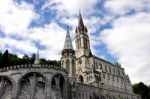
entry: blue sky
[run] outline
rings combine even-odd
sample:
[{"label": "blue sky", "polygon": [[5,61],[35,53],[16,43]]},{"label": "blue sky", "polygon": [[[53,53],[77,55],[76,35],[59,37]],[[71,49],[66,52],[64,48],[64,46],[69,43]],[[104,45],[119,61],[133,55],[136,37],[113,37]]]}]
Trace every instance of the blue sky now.
[{"label": "blue sky", "polygon": [[61,56],[61,51],[63,48],[65,37],[67,27],[69,27],[73,43],[75,49],[75,42],[74,44],[75,36],[75,27],[77,27],[79,10],[81,11],[84,22],[88,29],[88,33],[90,38],[92,53],[100,57],[113,62],[118,61],[129,75],[133,83],[137,82],[142,81],[146,83],[150,83],[150,78],[147,76],[150,75],[150,69],[149,65],[150,63],[149,59],[150,59],[150,22],[150,0],[87,0],[32,0],[3,0],[0,4],[0,51],[4,52],[7,48],[11,52],[16,54],[21,57],[25,54],[31,55],[32,53],[36,53],[38,49],[40,52],[40,57],[45,57],[43,58],[54,60],[54,59],[59,60]]}]

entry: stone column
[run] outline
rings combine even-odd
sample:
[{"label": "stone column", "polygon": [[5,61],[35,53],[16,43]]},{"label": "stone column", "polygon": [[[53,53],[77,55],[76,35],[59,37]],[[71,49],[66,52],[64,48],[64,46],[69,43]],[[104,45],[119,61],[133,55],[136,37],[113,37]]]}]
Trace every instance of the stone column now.
[{"label": "stone column", "polygon": [[20,88],[19,82],[19,78],[15,79],[15,81],[13,83],[12,95],[12,99],[18,99]]},{"label": "stone column", "polygon": [[31,95],[30,99],[35,99],[35,94],[36,82],[37,82],[36,79],[37,81],[36,77],[36,73],[34,73],[32,78],[31,81]]},{"label": "stone column", "polygon": [[68,94],[69,96],[68,89],[68,82],[66,77],[64,78],[64,82],[63,89],[64,87],[63,92],[63,99],[68,99]]},{"label": "stone column", "polygon": [[3,94],[4,94],[5,86],[5,82],[3,78],[1,78],[0,89],[0,99],[1,99]]},{"label": "stone column", "polygon": [[60,88],[61,90],[60,85],[60,77],[59,75],[56,79],[56,91],[57,89],[56,96],[57,94],[56,99],[60,99]]},{"label": "stone column", "polygon": [[49,75],[45,75],[45,77],[47,77],[46,81],[45,85],[46,83],[45,88],[45,99],[51,99],[51,88],[52,76],[50,73]]}]

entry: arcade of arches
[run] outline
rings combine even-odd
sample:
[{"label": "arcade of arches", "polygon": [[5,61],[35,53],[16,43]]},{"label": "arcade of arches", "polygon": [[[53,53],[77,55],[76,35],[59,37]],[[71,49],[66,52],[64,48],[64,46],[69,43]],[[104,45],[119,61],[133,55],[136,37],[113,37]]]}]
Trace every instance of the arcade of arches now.
[{"label": "arcade of arches", "polygon": [[30,73],[26,74],[20,79],[17,91],[17,95],[15,98],[13,95],[13,91],[15,91],[13,87],[13,85],[16,83],[13,80],[7,77],[3,76],[0,77],[0,99],[47,99],[46,95],[47,93],[47,87],[46,87],[49,81],[51,87],[49,91],[51,99],[66,99],[66,97],[65,93],[67,89],[66,88],[66,83],[65,79],[63,75],[59,74],[54,75],[51,80],[46,79],[44,76],[39,73],[33,72],[34,73]]}]

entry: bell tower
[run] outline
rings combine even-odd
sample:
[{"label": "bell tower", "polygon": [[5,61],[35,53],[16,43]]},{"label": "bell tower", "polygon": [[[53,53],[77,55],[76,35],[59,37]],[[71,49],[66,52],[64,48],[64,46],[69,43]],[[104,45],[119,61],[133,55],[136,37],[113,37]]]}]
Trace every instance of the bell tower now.
[{"label": "bell tower", "polygon": [[69,76],[71,76],[71,77],[75,75],[76,73],[75,58],[75,52],[73,48],[71,39],[70,34],[68,29],[67,31],[65,41],[63,50],[62,50],[61,65],[61,66],[67,70]]},{"label": "bell tower", "polygon": [[90,43],[88,33],[87,35],[88,31],[87,28],[84,24],[81,13],[79,12],[78,26],[77,24],[75,32],[76,32],[76,43],[75,41],[76,45],[76,62],[77,72],[81,72],[79,71],[86,72],[88,67],[89,68],[90,68],[90,64],[88,64],[89,62],[89,56],[93,55],[92,54],[90,48]]}]

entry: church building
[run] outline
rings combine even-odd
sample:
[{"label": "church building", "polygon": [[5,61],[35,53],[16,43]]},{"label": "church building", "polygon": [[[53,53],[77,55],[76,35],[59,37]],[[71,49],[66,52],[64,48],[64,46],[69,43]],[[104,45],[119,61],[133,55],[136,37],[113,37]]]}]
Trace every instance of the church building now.
[{"label": "church building", "polygon": [[[61,66],[66,69],[68,73],[68,76],[73,84],[74,83],[76,82],[76,85],[81,87],[79,87],[75,88],[73,93],[76,93],[76,95],[72,95],[79,97],[76,99],[90,99],[89,94],[99,95],[100,93],[103,94],[106,99],[118,99],[118,98],[122,99],[121,97],[125,97],[123,99],[133,99],[137,99],[137,97],[133,92],[129,76],[125,73],[124,68],[121,67],[121,64],[117,63],[112,63],[103,59],[92,54],[90,47],[90,42],[88,34],[88,30],[82,19],[81,13],[79,13],[78,26],[77,24],[75,32],[76,34],[75,41],[76,45],[76,49],[74,50],[72,46],[72,42],[69,31],[67,31],[64,46],[62,53],[61,62]],[[77,98],[72,98],[75,99]],[[98,98],[93,98],[96,99]]]},{"label": "church building", "polygon": [[88,30],[86,26],[83,21],[81,14],[79,12],[79,17],[75,32],[76,34],[75,38],[76,48],[75,50],[73,49],[72,42],[69,30],[67,30],[64,46],[62,50],[61,57],[61,66],[57,66],[46,64],[41,64],[39,60],[39,53],[37,53],[36,58],[34,64],[28,64],[18,65],[0,68],[0,99],[141,99],[141,97],[133,92],[130,79],[129,77],[119,63],[112,63],[94,55],[92,53],[90,46],[90,42],[88,34]]}]

